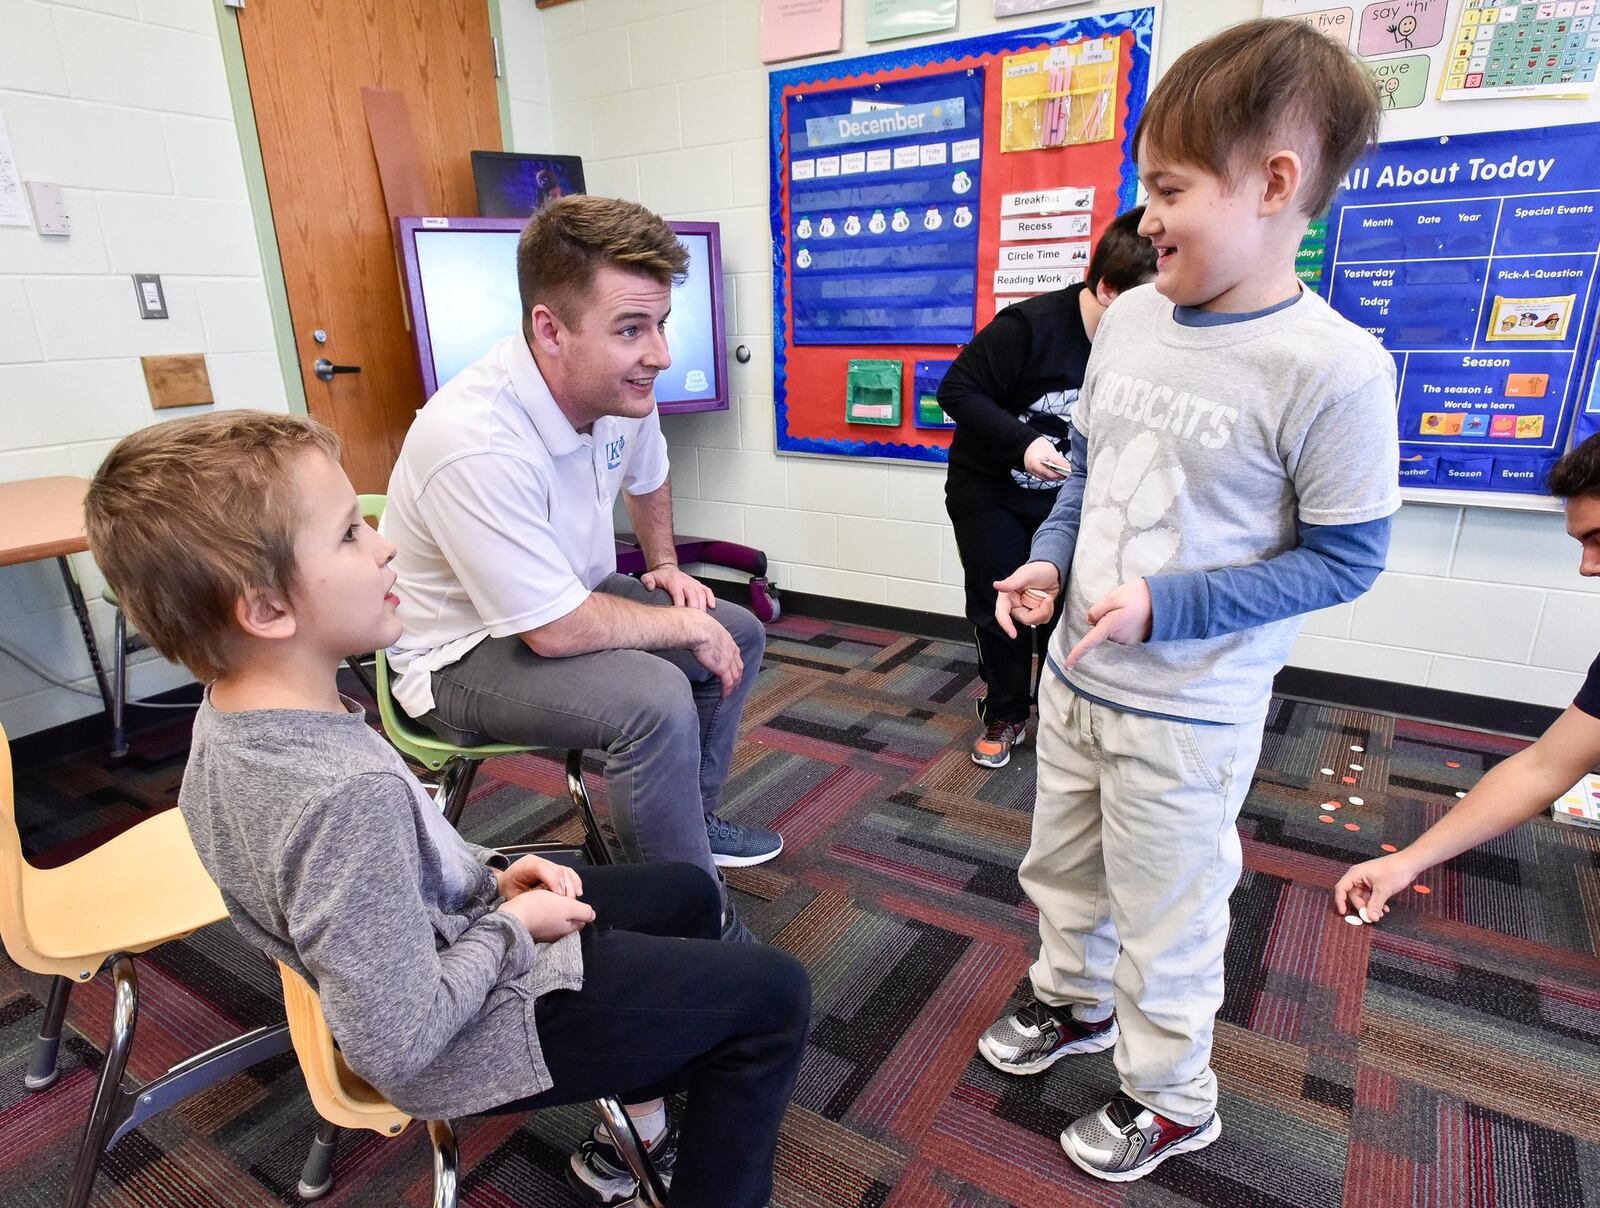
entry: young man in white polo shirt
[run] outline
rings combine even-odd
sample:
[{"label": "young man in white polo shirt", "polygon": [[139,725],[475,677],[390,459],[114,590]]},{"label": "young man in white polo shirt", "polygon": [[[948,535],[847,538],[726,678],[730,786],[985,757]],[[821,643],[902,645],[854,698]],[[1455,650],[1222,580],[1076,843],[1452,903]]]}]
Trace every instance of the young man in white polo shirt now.
[{"label": "young man in white polo shirt", "polygon": [[[664,221],[639,205],[591,195],[551,202],[530,220],[517,248],[523,327],[442,387],[417,415],[392,475],[383,529],[399,550],[393,564],[404,634],[391,653],[395,698],[407,712],[454,742],[500,741],[607,751],[610,812],[625,854],[634,861],[684,861],[705,868],[762,863],[782,850],[777,833],[731,824],[716,816],[744,704],[764,653],[763,627],[745,608],[716,598],[675,564],[668,457],[654,402],[653,379],[671,363],[664,334],[673,283],[687,268],[687,253]],[[616,574],[612,516],[619,489],[650,568],[640,581]],[[725,913],[730,938],[749,938],[730,907]]]}]

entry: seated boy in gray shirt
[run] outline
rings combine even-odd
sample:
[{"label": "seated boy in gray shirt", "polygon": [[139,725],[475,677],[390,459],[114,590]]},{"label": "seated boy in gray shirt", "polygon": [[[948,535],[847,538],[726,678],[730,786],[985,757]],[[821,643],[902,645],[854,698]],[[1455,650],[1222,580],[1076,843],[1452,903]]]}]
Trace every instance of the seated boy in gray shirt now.
[{"label": "seated boy in gray shirt", "polygon": [[[163,655],[181,660],[206,684],[179,804],[200,856],[246,940],[310,980],[348,1065],[400,1109],[424,1119],[517,1111],[622,1094],[671,1187],[670,1204],[760,1207],[768,1202],[778,1129],[799,1068],[809,1016],[809,979],[796,960],[770,947],[720,943],[720,892],[703,870],[680,864],[574,869],[528,854],[514,862],[464,840],[447,824],[402,761],[337,689],[336,673],[345,656],[387,646],[398,638],[390,544],[363,521],[331,433],[311,419],[237,410],[159,424],[124,438],[102,464],[85,502],[91,548],[131,619]],[[636,1187],[600,1128],[568,1164],[572,1185],[596,1203],[618,1203]],[[669,1126],[655,1095],[687,1090],[683,1119]]]}]

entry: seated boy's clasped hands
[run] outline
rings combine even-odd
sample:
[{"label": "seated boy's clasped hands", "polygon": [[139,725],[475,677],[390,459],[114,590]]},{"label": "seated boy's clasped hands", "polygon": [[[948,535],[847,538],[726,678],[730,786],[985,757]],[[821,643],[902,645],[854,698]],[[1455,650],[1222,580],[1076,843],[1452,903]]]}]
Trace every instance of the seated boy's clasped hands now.
[{"label": "seated boy's clasped hands", "polygon": [[595,920],[595,911],[580,899],[583,892],[582,880],[576,870],[530,853],[520,857],[505,870],[493,870],[500,895],[504,900],[498,908],[521,921],[532,937],[541,942],[551,942],[576,931]]}]

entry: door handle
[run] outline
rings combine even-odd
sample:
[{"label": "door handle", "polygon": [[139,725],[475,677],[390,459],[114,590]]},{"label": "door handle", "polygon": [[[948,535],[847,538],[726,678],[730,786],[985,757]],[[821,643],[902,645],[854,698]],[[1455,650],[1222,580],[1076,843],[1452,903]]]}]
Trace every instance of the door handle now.
[{"label": "door handle", "polygon": [[361,372],[360,366],[334,364],[328,358],[317,358],[313,365],[313,371],[318,378],[324,381],[332,381],[335,375],[342,374],[356,374]]}]

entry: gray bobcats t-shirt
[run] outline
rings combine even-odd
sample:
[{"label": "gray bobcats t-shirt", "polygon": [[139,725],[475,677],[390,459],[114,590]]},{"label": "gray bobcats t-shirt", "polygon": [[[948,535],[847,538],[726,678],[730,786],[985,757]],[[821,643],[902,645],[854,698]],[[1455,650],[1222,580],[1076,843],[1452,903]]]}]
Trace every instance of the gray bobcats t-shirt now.
[{"label": "gray bobcats t-shirt", "polygon": [[[1246,322],[1193,328],[1176,322],[1173,305],[1150,284],[1120,295],[1100,325],[1073,422],[1088,443],[1082,522],[1068,579],[1064,616],[1051,645],[1058,664],[1089,629],[1085,615],[1092,604],[1121,583],[1158,574],[1222,569],[1266,560],[1297,545],[1297,524],[1353,525],[1391,515],[1399,506],[1394,359],[1378,342],[1307,291],[1295,304]],[[1273,678],[1286,659],[1302,620],[1297,617],[1214,638],[1121,645],[1104,641],[1069,672],[1070,682],[1085,693],[1127,708],[1221,723],[1254,721],[1265,715]]]}]

